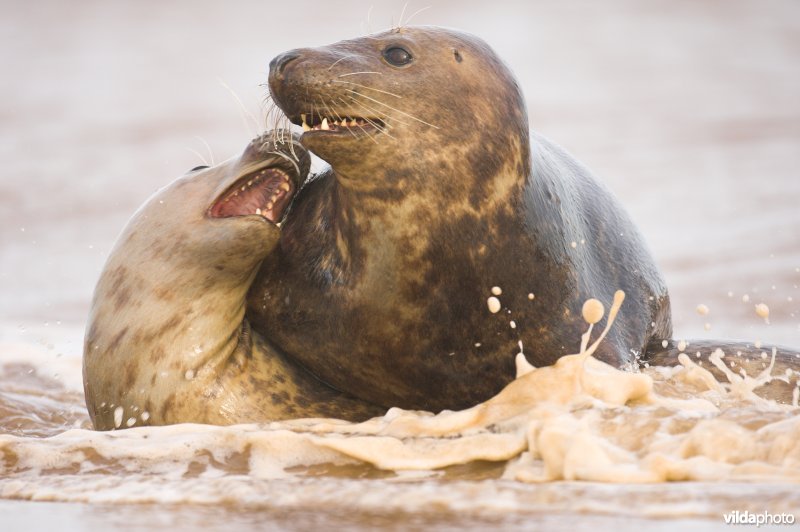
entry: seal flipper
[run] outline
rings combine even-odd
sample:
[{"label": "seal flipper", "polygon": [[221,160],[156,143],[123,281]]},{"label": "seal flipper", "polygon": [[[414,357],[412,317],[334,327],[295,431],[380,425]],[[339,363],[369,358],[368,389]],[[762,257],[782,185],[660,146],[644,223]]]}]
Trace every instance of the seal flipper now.
[{"label": "seal flipper", "polygon": [[774,348],[774,365],[769,372],[774,378],[758,388],[758,395],[785,404],[793,404],[795,391],[800,385],[800,351],[778,346],[765,346],[757,347],[751,343],[708,340],[691,340],[687,341],[665,340],[652,340],[648,345],[645,355],[639,362],[653,366],[676,366],[681,364],[679,358],[683,353],[694,363],[702,362],[702,367],[711,372],[718,381],[725,383],[729,382],[728,376],[710,358],[718,349],[724,353],[722,361],[731,373],[741,376],[743,371],[749,378],[756,378],[771,366]]},{"label": "seal flipper", "polygon": [[275,223],[285,214],[292,196],[308,172],[310,158],[294,137],[279,133],[254,139],[241,156],[213,168],[191,172],[157,192],[131,219],[110,255],[96,287],[84,345],[84,383],[87,407],[95,427],[102,430],[142,425],[193,422],[220,424],[268,421],[290,417],[314,417],[338,413],[356,418],[379,414],[380,410],[331,390],[252,333],[245,319],[245,297],[261,262],[277,245],[281,232]]}]

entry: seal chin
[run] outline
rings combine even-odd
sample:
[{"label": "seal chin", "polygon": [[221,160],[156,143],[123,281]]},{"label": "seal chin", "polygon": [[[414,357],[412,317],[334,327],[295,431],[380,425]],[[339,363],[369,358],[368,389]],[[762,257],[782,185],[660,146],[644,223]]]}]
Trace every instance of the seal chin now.
[{"label": "seal chin", "polygon": [[287,173],[280,169],[273,168],[262,168],[246,174],[238,179],[212,203],[207,212],[208,216],[212,218],[223,218],[254,215],[259,216],[272,223],[280,222],[290,203],[295,191],[295,186]]}]

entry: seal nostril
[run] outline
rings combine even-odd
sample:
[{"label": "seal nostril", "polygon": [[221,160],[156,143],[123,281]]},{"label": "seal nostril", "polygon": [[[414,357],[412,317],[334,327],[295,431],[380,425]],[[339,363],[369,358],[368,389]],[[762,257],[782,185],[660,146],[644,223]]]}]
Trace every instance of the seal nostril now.
[{"label": "seal nostril", "polygon": [[288,64],[299,57],[301,57],[299,53],[292,51],[277,55],[270,63],[270,69],[271,75],[277,76],[281,76],[283,74],[284,70]]}]

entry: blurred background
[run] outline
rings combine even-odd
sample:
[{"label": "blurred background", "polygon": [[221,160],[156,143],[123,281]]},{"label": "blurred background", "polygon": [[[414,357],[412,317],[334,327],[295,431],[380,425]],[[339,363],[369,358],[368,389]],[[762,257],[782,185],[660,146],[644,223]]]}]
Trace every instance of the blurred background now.
[{"label": "blurred background", "polygon": [[[515,71],[526,95],[531,127],[568,149],[612,188],[635,219],[663,270],[672,293],[677,337],[736,338],[800,345],[800,3],[795,0],[652,0],[486,2],[482,1],[339,2],[207,1],[133,2],[100,0],[0,2],[0,248],[0,340],[36,341],[40,337],[68,336],[70,354],[80,354],[80,337],[96,279],[118,233],[135,209],[155,190],[191,168],[211,159],[218,162],[238,153],[263,126],[268,60],[282,51],[301,46],[317,46],[390,27],[400,20],[458,28],[482,36]],[[770,325],[754,313],[754,304],[764,302],[770,307]],[[710,307],[707,316],[695,312],[699,303]]]}]

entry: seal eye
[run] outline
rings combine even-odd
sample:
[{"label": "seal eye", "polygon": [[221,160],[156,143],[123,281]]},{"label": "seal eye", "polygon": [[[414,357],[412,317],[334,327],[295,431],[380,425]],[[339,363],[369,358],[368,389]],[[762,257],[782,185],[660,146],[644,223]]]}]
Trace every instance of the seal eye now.
[{"label": "seal eye", "polygon": [[393,46],[384,51],[383,55],[387,62],[394,66],[403,66],[409,64],[413,58],[407,50],[401,47]]},{"label": "seal eye", "polygon": [[191,169],[189,172],[193,172],[204,169],[209,168],[209,166],[205,165],[199,165],[201,166],[197,166]]}]

